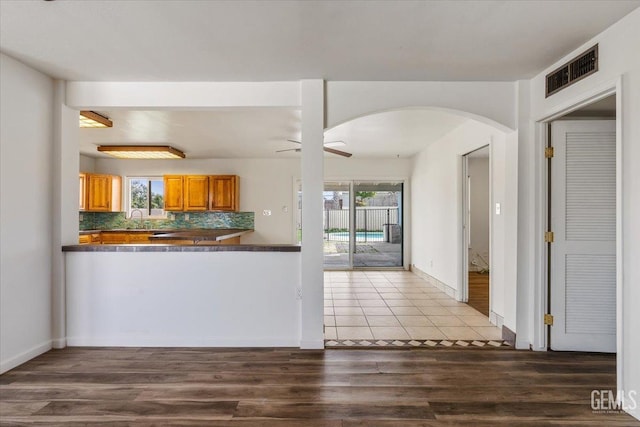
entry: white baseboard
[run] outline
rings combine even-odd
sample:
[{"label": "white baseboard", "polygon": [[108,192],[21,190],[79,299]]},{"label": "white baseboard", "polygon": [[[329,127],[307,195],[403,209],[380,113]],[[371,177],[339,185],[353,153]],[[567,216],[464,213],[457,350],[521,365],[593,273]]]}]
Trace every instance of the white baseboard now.
[{"label": "white baseboard", "polygon": [[461,301],[462,296],[460,291],[448,285],[418,268],[412,264],[410,270],[420,277],[427,281],[432,285],[444,292],[449,296],[453,298],[458,301]]},{"label": "white baseboard", "polygon": [[300,349],[310,349],[308,350],[317,349],[324,349],[324,340],[304,340],[300,341]]},{"label": "white baseboard", "polygon": [[52,348],[52,341],[48,340],[26,351],[8,359],[0,362],[0,375],[44,353],[48,351]]},{"label": "white baseboard", "polygon": [[98,347],[300,347],[300,341],[296,339],[280,338],[231,339],[210,337],[154,337],[132,336],[108,336],[104,337],[67,337],[66,344],[71,347],[79,346]]},{"label": "white baseboard", "polygon": [[[640,420],[640,411],[638,408],[639,405],[636,405],[634,409],[627,409],[624,411],[636,419]],[[637,396],[636,394],[636,398],[637,400]]]},{"label": "white baseboard", "polygon": [[498,328],[502,328],[502,327],[504,323],[504,318],[501,316],[492,311],[491,310],[489,317],[489,322],[497,326]]},{"label": "white baseboard", "polygon": [[60,338],[56,339],[53,339],[52,342],[52,347],[55,349],[62,349],[66,347],[66,338]]}]

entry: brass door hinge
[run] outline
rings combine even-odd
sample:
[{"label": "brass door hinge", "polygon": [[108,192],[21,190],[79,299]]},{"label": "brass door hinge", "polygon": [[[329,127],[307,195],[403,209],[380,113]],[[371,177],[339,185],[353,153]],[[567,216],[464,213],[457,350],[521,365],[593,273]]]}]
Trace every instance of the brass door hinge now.
[{"label": "brass door hinge", "polygon": [[545,243],[550,243],[554,242],[554,233],[551,231],[547,231],[546,233],[545,231],[544,239]]},{"label": "brass door hinge", "polygon": [[549,159],[554,157],[554,147],[546,147],[545,150],[545,158]]},{"label": "brass door hinge", "polygon": [[554,322],[554,318],[553,315],[549,314],[545,314],[544,317],[544,324],[546,325],[553,326]]}]

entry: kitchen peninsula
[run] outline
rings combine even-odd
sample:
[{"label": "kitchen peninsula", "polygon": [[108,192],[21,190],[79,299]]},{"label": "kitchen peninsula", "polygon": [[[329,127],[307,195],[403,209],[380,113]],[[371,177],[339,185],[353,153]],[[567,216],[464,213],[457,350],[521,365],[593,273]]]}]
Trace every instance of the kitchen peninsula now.
[{"label": "kitchen peninsula", "polygon": [[300,245],[216,245],[200,244],[97,244],[64,246],[66,284],[67,344],[71,346],[208,346],[221,347],[300,346]]}]

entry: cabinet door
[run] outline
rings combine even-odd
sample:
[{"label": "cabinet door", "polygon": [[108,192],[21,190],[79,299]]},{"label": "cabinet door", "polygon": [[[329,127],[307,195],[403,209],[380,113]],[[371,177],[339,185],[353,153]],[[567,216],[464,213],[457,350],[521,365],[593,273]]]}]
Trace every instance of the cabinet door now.
[{"label": "cabinet door", "polygon": [[92,211],[111,211],[112,195],[112,177],[109,175],[87,174],[87,190],[88,194],[87,201],[87,210]]},{"label": "cabinet door", "polygon": [[127,233],[117,233],[119,232],[111,233],[104,233],[103,231],[101,238],[102,244],[125,244],[129,242],[128,235]]},{"label": "cabinet door", "polygon": [[208,176],[194,175],[184,176],[184,211],[204,211],[208,210],[209,204],[208,205],[209,195],[209,180]]},{"label": "cabinet door", "polygon": [[151,233],[128,233],[128,243],[149,243],[150,241],[149,237],[153,234]]},{"label": "cabinet door", "polygon": [[119,176],[111,176],[111,211],[116,212],[122,211],[122,178]]},{"label": "cabinet door", "polygon": [[234,175],[218,175],[209,177],[210,189],[210,197],[211,201],[210,206],[210,210],[234,211],[238,211],[238,198],[239,194],[238,181],[238,177]]},{"label": "cabinet door", "polygon": [[164,211],[183,211],[183,175],[166,175],[164,178]]},{"label": "cabinet door", "polygon": [[86,198],[87,196],[86,177],[86,173],[80,173],[79,176],[79,210],[83,211],[86,210],[86,206],[87,202]]}]

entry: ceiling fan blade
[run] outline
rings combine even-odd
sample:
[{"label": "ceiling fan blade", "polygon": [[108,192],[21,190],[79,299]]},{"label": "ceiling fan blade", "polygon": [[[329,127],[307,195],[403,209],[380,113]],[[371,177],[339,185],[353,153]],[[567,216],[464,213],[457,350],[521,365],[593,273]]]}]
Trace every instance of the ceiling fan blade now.
[{"label": "ceiling fan blade", "polygon": [[[330,144],[336,146],[343,146],[345,145],[344,141],[338,140],[340,141],[329,141],[325,143],[323,148],[325,152],[327,152],[345,157],[351,157],[353,153],[350,153],[332,148],[328,146]],[[291,140],[293,139],[288,139],[287,141],[302,145],[301,141]],[[281,150],[277,152],[296,150],[295,151],[299,152],[302,150],[299,148],[295,149]]]},{"label": "ceiling fan blade", "polygon": [[[344,146],[346,145],[344,141],[340,140],[336,140],[334,141],[327,141],[322,144],[326,147],[331,147]],[[289,139],[286,140],[297,144],[301,144],[301,141],[300,141]]]},{"label": "ceiling fan blade", "polygon": [[336,140],[334,141],[330,141],[324,142],[324,146],[327,147],[337,147],[344,146],[346,145],[344,141],[340,140]]},{"label": "ceiling fan blade", "polygon": [[352,153],[350,153],[332,148],[324,147],[324,151],[327,152],[345,157],[351,157],[352,155]]},{"label": "ceiling fan blade", "polygon": [[279,150],[275,151],[278,153],[282,152],[286,152],[291,151],[299,152],[302,150],[299,148],[292,148],[294,149],[289,149]]}]

